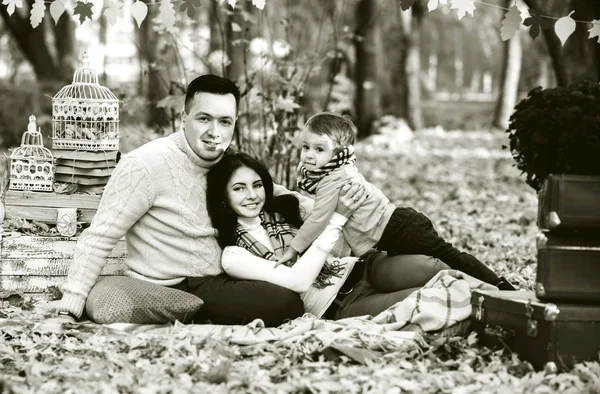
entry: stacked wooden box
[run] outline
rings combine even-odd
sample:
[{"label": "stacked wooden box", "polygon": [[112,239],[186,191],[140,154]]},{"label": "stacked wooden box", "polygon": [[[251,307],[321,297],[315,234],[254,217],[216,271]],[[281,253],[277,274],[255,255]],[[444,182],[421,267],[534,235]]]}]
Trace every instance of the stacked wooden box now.
[{"label": "stacked wooden box", "polygon": [[[84,52],[82,66],[75,71],[73,83],[62,88],[52,99],[52,128],[53,184],[43,189],[30,187],[24,190],[12,187],[4,193],[0,190],[0,301],[6,301],[13,293],[23,293],[40,297],[50,297],[48,287],[60,285],[65,279],[72,261],[78,236],[56,237],[29,236],[14,232],[3,232],[4,219],[25,219],[25,224],[56,225],[60,213],[58,231],[65,235],[71,235],[73,230],[91,222],[97,210],[103,190],[116,166],[119,146],[119,101],[111,91],[99,84],[96,72],[89,68],[87,56]],[[110,256],[102,275],[121,275],[124,268],[123,261],[126,255],[125,241],[121,240]],[[38,131],[34,117],[30,121],[30,134]],[[21,228],[19,220],[11,220],[12,224],[18,223]],[[52,234],[52,230],[43,232]]]},{"label": "stacked wooden box", "polygon": [[63,183],[77,184],[77,191],[97,194],[102,193],[104,187],[107,183],[116,165],[118,151],[77,151],[53,149],[53,154],[55,158],[55,181]]},{"label": "stacked wooden box", "polygon": [[96,195],[76,193],[68,195],[64,194],[41,192],[7,190],[5,197],[6,218],[18,218],[37,221],[41,223],[50,224],[56,224],[57,212],[58,208],[76,208],[78,211],[78,223],[90,223],[95,214],[100,201],[101,195]]},{"label": "stacked wooden box", "polygon": [[[51,299],[53,294],[49,288],[53,286],[59,286],[65,281],[74,253],[77,237],[43,237],[14,234],[15,235],[2,237],[0,245],[0,299],[4,305],[10,296],[16,294],[28,296],[35,299]],[[124,239],[120,240],[108,258],[107,263],[101,272],[102,276],[122,275],[125,268],[124,262],[127,253]]]}]

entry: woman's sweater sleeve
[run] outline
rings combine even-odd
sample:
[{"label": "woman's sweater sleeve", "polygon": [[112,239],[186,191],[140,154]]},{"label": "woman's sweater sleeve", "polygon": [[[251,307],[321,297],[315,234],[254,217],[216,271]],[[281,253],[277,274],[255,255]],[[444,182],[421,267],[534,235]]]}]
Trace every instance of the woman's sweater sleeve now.
[{"label": "woman's sweater sleeve", "polygon": [[262,280],[291,290],[300,293],[306,292],[312,285],[326,261],[333,247],[340,235],[341,229],[347,220],[344,216],[334,213],[326,228],[309,248],[292,267],[281,265],[274,269],[275,262],[257,256],[245,249],[237,246],[229,246],[224,249],[222,257],[222,266],[226,273],[235,278],[251,280]]}]

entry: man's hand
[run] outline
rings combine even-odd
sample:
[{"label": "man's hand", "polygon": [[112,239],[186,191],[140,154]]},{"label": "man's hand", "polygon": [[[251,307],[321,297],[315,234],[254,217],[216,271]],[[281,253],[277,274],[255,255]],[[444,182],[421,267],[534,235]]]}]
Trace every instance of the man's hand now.
[{"label": "man's hand", "polygon": [[75,323],[76,321],[71,315],[58,314],[59,308],[60,300],[55,301],[51,301],[43,306],[44,311],[50,315],[45,321],[48,323],[54,323],[58,324],[69,323]]},{"label": "man's hand", "polygon": [[285,254],[284,254],[280,260],[276,262],[274,268],[278,267],[280,265],[289,261],[293,261],[297,260],[298,252],[291,247],[289,247]]},{"label": "man's hand", "polygon": [[76,323],[76,321],[72,316],[68,315],[58,315],[46,319],[45,322],[48,323],[64,324],[67,323]]}]

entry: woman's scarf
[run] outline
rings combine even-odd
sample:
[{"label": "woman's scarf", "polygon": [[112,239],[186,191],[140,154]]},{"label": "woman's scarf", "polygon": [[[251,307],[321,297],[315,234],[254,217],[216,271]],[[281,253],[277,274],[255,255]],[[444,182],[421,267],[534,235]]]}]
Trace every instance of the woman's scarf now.
[{"label": "woman's scarf", "polygon": [[356,159],[354,152],[354,148],[352,145],[348,145],[339,152],[327,163],[321,168],[313,170],[307,170],[302,163],[299,167],[299,180],[297,184],[299,188],[311,194],[315,194],[317,186],[320,180],[328,174],[338,168],[346,164],[353,163]]},{"label": "woman's scarf", "polygon": [[[267,231],[273,246],[274,252],[272,252],[264,245],[258,241],[246,230],[238,223],[236,230],[236,245],[244,248],[253,254],[271,261],[277,261],[291,245],[293,239],[296,234],[297,230],[293,228],[277,213],[269,214],[263,210],[259,215],[263,228]],[[337,262],[335,264],[326,262],[313,284],[317,288],[323,288],[333,284],[330,280],[331,276],[341,277],[340,273],[343,269],[345,265]],[[283,264],[290,267],[296,263],[289,261]]]}]

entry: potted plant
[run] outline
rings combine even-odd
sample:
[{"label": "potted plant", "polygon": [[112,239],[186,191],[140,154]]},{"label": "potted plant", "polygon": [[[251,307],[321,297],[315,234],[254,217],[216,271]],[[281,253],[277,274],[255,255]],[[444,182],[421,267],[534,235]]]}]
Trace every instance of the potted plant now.
[{"label": "potted plant", "polygon": [[542,88],[538,87],[530,91],[527,97],[516,106],[508,127],[511,154],[516,162],[516,167],[526,174],[526,183],[537,191],[541,189],[544,180],[551,174],[600,175],[600,83],[585,80],[566,87]]}]

